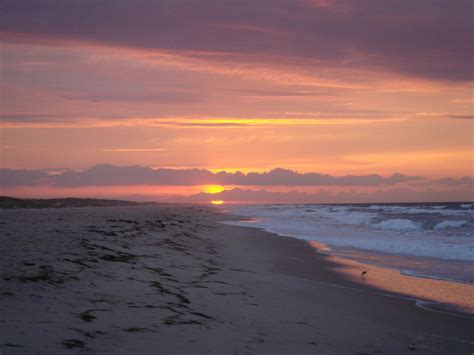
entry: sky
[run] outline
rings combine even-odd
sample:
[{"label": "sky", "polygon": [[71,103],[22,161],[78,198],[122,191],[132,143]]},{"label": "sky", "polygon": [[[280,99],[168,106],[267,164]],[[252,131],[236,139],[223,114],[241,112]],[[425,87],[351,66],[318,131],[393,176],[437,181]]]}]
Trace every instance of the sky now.
[{"label": "sky", "polygon": [[269,203],[307,203],[450,201],[473,201],[473,104],[472,5],[470,1],[432,0],[405,1],[385,0],[241,0],[237,1],[147,0],[64,1],[60,0],[0,0],[0,87],[0,194],[19,197],[46,197],[73,196],[180,202]]}]

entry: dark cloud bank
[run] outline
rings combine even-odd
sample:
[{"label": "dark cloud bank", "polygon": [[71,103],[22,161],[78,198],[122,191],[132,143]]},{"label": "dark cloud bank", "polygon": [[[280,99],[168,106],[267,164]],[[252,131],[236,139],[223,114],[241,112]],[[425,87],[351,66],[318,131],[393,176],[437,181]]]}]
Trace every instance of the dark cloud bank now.
[{"label": "dark cloud bank", "polygon": [[[377,174],[334,176],[317,173],[299,173],[295,171],[280,168],[261,173],[252,172],[245,174],[241,172],[230,173],[221,171],[216,173],[203,169],[156,169],[138,166],[121,167],[108,164],[94,166],[83,171],[65,171],[53,174],[47,170],[22,170],[0,169],[0,186],[4,187],[25,186],[39,186],[46,185],[60,187],[109,186],[158,185],[164,186],[169,185],[191,186],[212,184],[223,185],[254,186],[344,186],[348,187],[355,186],[384,186],[405,183],[426,181],[426,178],[396,173],[388,177],[383,177]],[[455,186],[460,185],[468,185],[473,183],[473,179],[469,177],[462,178],[447,178],[431,181],[440,184]]]},{"label": "dark cloud bank", "polygon": [[[346,68],[384,70],[432,80],[469,81],[473,79],[471,38],[472,30],[472,4],[470,0],[421,0],[413,1],[391,0],[351,0],[250,0],[228,1],[177,0],[135,1],[126,0],[102,1],[91,0],[75,1],[53,0],[0,0],[0,30],[3,39],[14,41],[19,39],[32,41],[49,39],[65,41],[74,40],[143,49],[177,51],[187,54],[222,60],[240,58],[311,66],[323,64],[340,65]],[[232,56],[221,56],[218,52],[226,52]]]}]

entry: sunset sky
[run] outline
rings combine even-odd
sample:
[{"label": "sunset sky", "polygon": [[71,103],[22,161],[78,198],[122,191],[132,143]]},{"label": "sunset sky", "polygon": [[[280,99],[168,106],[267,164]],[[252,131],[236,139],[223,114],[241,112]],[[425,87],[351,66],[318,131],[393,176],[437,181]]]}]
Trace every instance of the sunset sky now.
[{"label": "sunset sky", "polygon": [[269,0],[208,1],[174,0],[54,1],[0,0],[1,77],[0,194],[22,197],[88,196],[183,202],[308,202],[473,201],[473,110],[472,1],[428,0],[407,1]]}]

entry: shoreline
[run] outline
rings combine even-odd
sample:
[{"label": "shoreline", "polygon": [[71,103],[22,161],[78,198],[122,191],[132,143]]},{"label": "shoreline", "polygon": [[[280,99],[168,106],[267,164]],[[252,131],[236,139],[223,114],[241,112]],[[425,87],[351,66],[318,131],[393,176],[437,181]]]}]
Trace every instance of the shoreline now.
[{"label": "shoreline", "polygon": [[[324,256],[333,263],[337,265],[333,269],[338,273],[345,276],[351,281],[363,287],[368,285],[380,289],[380,292],[389,292],[395,296],[424,304],[426,309],[438,312],[445,312],[469,318],[474,320],[474,298],[468,295],[474,295],[474,284],[466,281],[450,279],[427,275],[410,274],[409,271],[394,267],[380,265],[344,256],[332,249],[332,246],[315,240],[308,240],[267,230],[263,227],[238,224],[238,222],[252,220],[252,217],[234,215],[230,212],[226,212],[231,218],[220,223],[257,230],[282,238],[291,238],[307,244],[317,253]],[[381,257],[385,254],[392,256],[397,255],[367,250],[357,249],[362,254]],[[360,276],[363,271],[367,272],[363,278]],[[351,250],[356,248],[345,247],[346,250]]]},{"label": "shoreline", "polygon": [[[325,288],[339,297],[339,292],[346,293],[348,303],[356,308],[360,306],[363,310],[363,314],[357,315],[362,317],[367,316],[373,305],[376,309],[376,317],[399,318],[403,319],[400,327],[407,326],[411,317],[417,312],[421,318],[435,319],[439,317],[445,319],[447,328],[452,328],[451,322],[455,323],[459,321],[468,325],[471,329],[474,324],[474,319],[471,313],[456,309],[436,309],[428,308],[423,304],[429,304],[430,300],[415,298],[397,291],[385,290],[376,285],[360,281],[360,277],[354,277],[342,271],[340,260],[325,253],[318,252],[306,241],[293,237],[283,236],[254,227],[231,226],[244,229],[253,229],[256,236],[267,240],[266,244],[280,244],[279,247],[272,246],[278,251],[278,258],[273,260],[272,270],[291,278],[295,278],[314,287]],[[440,336],[455,342],[464,343],[474,351],[474,341],[467,336],[464,340],[454,336]],[[391,310],[380,304],[395,304],[397,315],[393,315]],[[360,303],[354,299],[367,297],[371,300],[365,300]],[[404,353],[403,348],[399,348],[395,353]],[[433,349],[424,353],[440,353]],[[330,297],[325,302],[333,303],[334,299]],[[436,337],[436,334],[425,333],[424,335]],[[350,306],[350,312],[355,311]]]},{"label": "shoreline", "polygon": [[156,353],[156,349],[168,353],[251,354],[265,353],[286,354],[358,354],[363,353],[412,354],[414,347],[420,354],[448,353],[471,354],[474,349],[472,334],[474,320],[417,308],[413,300],[382,296],[379,288],[367,283],[362,285],[341,272],[341,265],[326,255],[318,253],[305,241],[280,236],[253,228],[232,226],[219,223],[230,217],[217,209],[200,206],[168,206],[147,207],[2,211],[0,228],[4,236],[0,241],[5,252],[0,258],[2,301],[0,305],[0,352],[7,354],[21,354],[34,352],[59,353]]},{"label": "shoreline", "polygon": [[[336,247],[332,246],[331,251],[337,256],[344,259],[353,260],[362,264],[372,266],[379,268],[397,271],[404,276],[443,281],[468,285],[474,285],[474,282],[469,281],[459,278],[455,278],[448,276],[443,276],[433,275],[426,273],[396,266],[382,265],[370,260],[361,260],[361,258],[345,256],[346,251],[358,253],[362,255],[366,254],[367,256],[384,257],[399,257],[399,255],[369,250],[369,251],[362,249],[348,247],[342,251],[333,249]],[[430,261],[434,260],[448,263],[450,262],[466,264],[470,262],[464,261],[461,262],[457,260],[437,259],[432,257],[412,256],[407,256],[405,255],[401,257],[407,259],[429,260]]]},{"label": "shoreline", "polygon": [[[470,298],[461,296],[474,293],[474,285],[466,282],[442,279],[428,276],[410,275],[396,268],[384,267],[346,258],[319,250],[319,243],[308,242],[318,253],[327,254],[329,258],[334,260],[339,266],[337,271],[343,274],[363,287],[368,285],[379,289],[381,295],[389,297],[396,297],[415,302],[416,306],[435,312],[441,312],[455,316],[459,316],[474,320],[474,301]],[[366,271],[366,276],[362,279],[360,275],[362,271]]]},{"label": "shoreline", "polygon": [[[295,237],[280,234],[257,227],[236,225],[229,223],[228,225],[244,228],[248,228],[271,235],[277,238],[287,238],[306,244],[325,260],[320,261],[333,266],[327,268],[352,284],[345,287],[344,282],[340,284],[325,284],[329,286],[350,289],[357,292],[368,292],[384,297],[391,297],[411,302],[416,306],[426,310],[464,318],[474,320],[474,299],[462,296],[474,293],[474,284],[453,280],[439,279],[431,277],[404,274],[400,269],[379,266],[347,258],[334,254],[329,245],[315,241],[305,240]],[[360,275],[364,270],[367,274],[363,279]],[[315,281],[310,279],[301,278],[308,281]],[[220,223],[227,224],[227,220]],[[391,282],[385,282],[388,278]],[[370,291],[366,290],[369,286]]]}]

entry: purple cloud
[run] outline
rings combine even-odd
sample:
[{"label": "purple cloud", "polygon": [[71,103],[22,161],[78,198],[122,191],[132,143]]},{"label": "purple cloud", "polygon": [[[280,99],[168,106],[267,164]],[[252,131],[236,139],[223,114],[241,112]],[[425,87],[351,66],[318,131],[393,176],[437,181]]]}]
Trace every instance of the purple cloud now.
[{"label": "purple cloud", "polygon": [[474,179],[470,177],[466,176],[465,177],[459,178],[454,178],[448,177],[435,180],[432,180],[431,183],[444,185],[453,186],[470,185],[472,189],[473,187],[474,189]]},{"label": "purple cloud", "polygon": [[154,93],[132,92],[119,92],[115,93],[107,92],[95,92],[91,90],[93,92],[83,93],[66,93],[58,95],[61,97],[74,100],[80,100],[96,102],[153,102],[162,104],[181,104],[179,105],[195,103],[202,101],[201,95],[182,92],[160,92]]},{"label": "purple cloud", "polygon": [[94,166],[81,172],[73,171],[66,171],[53,175],[48,175],[44,170],[32,171],[20,170],[0,169],[0,186],[34,186],[43,183],[48,183],[62,187],[126,185],[173,185],[190,186],[211,184],[251,186],[372,186],[391,185],[425,179],[421,177],[403,175],[398,173],[388,177],[383,177],[377,174],[361,175],[334,176],[315,173],[299,173],[295,171],[280,168],[261,173],[251,172],[247,174],[240,172],[230,173],[223,171],[216,173],[203,169],[154,169],[147,167],[136,166],[122,167],[106,164]]},{"label": "purple cloud", "polygon": [[81,172],[68,171],[56,176],[54,184],[57,186],[96,186],[119,185],[197,185],[208,184],[212,179],[213,173],[207,170],[201,169],[176,170],[172,169],[154,169],[147,167],[136,166],[126,167],[119,167],[107,164],[97,165]]},{"label": "purple cloud", "polygon": [[20,36],[84,41],[152,50],[168,50],[203,56],[203,52],[223,59],[221,53],[227,53],[232,60],[250,60],[287,62],[310,67],[322,63],[360,69],[388,70],[406,75],[436,80],[469,81],[473,79],[471,38],[472,26],[472,5],[470,1],[423,0],[411,1],[388,0],[326,1],[322,7],[321,2],[286,0],[199,1],[195,0],[129,1],[125,0],[107,1],[84,0],[75,2],[58,0],[25,1],[13,0],[1,0],[0,29],[3,39],[14,41]]},{"label": "purple cloud", "polygon": [[474,119],[474,115],[462,115],[450,114],[446,116],[448,117],[458,119],[463,119],[470,120]]},{"label": "purple cloud", "polygon": [[51,177],[46,170],[20,170],[4,169],[0,169],[0,186],[3,187],[26,186],[37,186],[51,183]]}]

